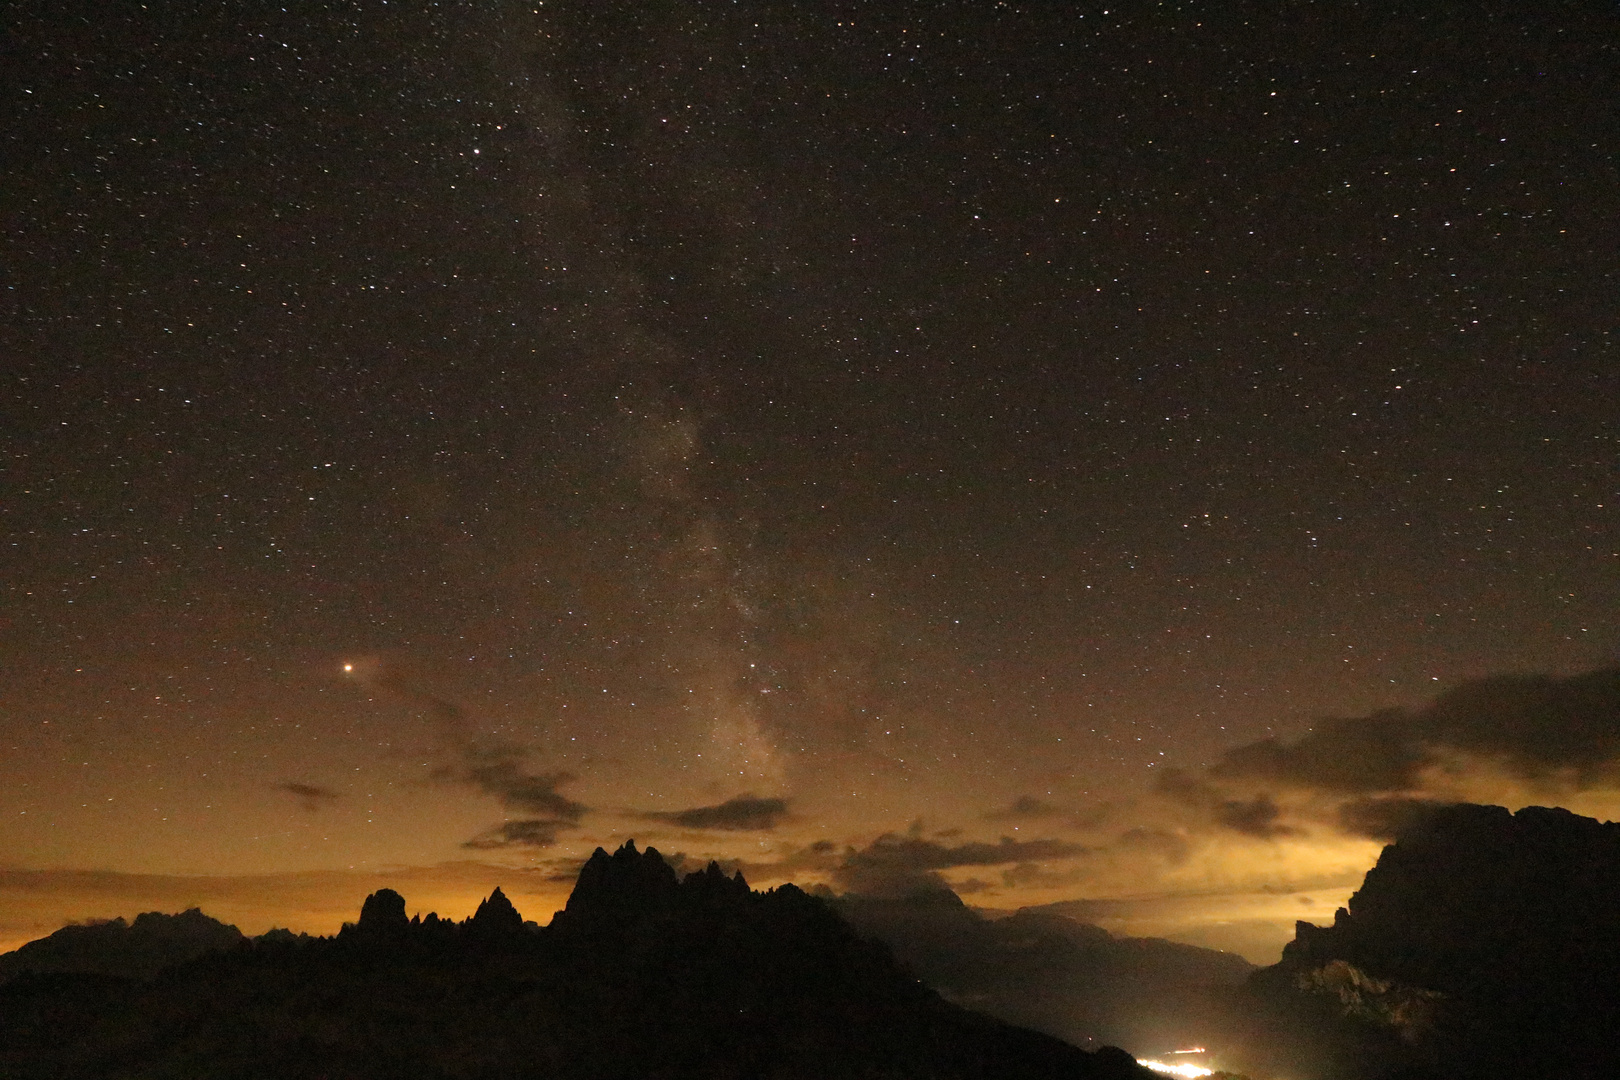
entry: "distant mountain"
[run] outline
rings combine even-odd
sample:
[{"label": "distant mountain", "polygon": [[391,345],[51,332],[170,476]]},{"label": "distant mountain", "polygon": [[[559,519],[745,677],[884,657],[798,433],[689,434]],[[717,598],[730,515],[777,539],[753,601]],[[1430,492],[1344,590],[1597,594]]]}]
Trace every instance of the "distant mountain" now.
[{"label": "distant mountain", "polygon": [[953,1001],[1013,1023],[1041,1030],[1079,1045],[1125,1045],[1152,1053],[1209,1042],[1216,1027],[1209,1005],[1211,988],[1239,986],[1256,968],[1232,954],[1151,938],[1118,938],[1099,927],[1040,909],[1024,909],[1006,918],[988,919],[969,908],[948,888],[895,899],[849,895],[833,900],[834,907],[861,932],[886,943],[931,986]]},{"label": "distant mountain", "polygon": [[333,938],[264,937],[201,955],[142,984],[104,974],[24,973],[0,988],[0,1076],[11,1078],[307,1077],[348,1078],[805,1078],[1139,1078],[1148,1075],[1122,1050],[1089,1052],[950,1004],[917,980],[884,946],[863,938],[823,902],[789,885],[761,894],[714,866],[680,880],[655,850],[626,845],[611,855],[599,849],[586,864],[567,906],[546,929],[526,924],[499,889],[465,922],[407,917],[404,898],[386,889],[367,897],[359,919]]},{"label": "distant mountain", "polygon": [[1445,1077],[1612,1078],[1620,1071],[1620,827],[1556,809],[1528,807],[1514,814],[1497,806],[1436,806],[1414,817],[1406,833],[1385,849],[1363,884],[1328,928],[1301,922],[1280,963],[1254,976],[1235,1025],[1248,1070],[1357,1080],[1389,1074]]},{"label": "distant mountain", "polygon": [[42,939],[30,942],[18,949],[0,956],[0,983],[4,983],[25,972],[99,974],[147,980],[166,968],[181,964],[211,950],[232,948],[246,939],[237,928],[208,917],[195,907],[174,916],[151,911],[137,916],[132,924],[120,918],[105,922],[67,926]]}]

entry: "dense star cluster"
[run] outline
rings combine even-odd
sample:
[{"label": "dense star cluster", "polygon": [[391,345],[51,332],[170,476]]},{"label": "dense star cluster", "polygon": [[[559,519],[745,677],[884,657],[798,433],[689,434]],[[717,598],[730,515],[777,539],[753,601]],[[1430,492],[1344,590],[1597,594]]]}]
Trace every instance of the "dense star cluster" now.
[{"label": "dense star cluster", "polygon": [[[81,917],[201,904],[244,928],[333,929],[356,893],[388,883],[460,917],[502,880],[530,913],[557,904],[591,848],[637,835],[688,862],[879,896],[947,884],[977,905],[1088,904],[1091,917],[1274,958],[1297,918],[1330,915],[1377,854],[1358,812],[1437,798],[1554,802],[1601,815],[1619,800],[1601,727],[1614,680],[1564,683],[1617,657],[1615,252],[1620,250],[1615,12],[1601,4],[1080,4],[673,2],[105,4],[38,0],[14,6],[0,48],[0,196],[6,251],[0,342],[0,670],[0,947]],[[1360,787],[1299,762],[1365,750],[1364,729],[1405,753]],[[1507,722],[1557,713],[1574,757]]]}]

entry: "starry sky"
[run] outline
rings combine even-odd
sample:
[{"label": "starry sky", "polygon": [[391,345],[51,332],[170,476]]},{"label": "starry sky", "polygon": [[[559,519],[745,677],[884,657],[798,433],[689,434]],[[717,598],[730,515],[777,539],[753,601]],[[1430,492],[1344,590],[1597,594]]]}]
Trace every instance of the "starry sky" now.
[{"label": "starry sky", "polygon": [[[594,846],[633,837],[693,865],[715,857],[750,877],[882,894],[944,884],[991,910],[1055,903],[1109,927],[1275,956],[1296,918],[1330,918],[1380,850],[1366,801],[1463,797],[1620,813],[1612,668],[1620,654],[1617,525],[1620,18],[1609,4],[783,2],[149,3],[23,0],[0,38],[0,277],[0,948],[80,918],[200,905],[254,933],[275,924],[328,933],[382,883],[419,908],[463,917],[495,883],[543,923]],[[1370,730],[1405,763],[1348,782],[1321,763],[1362,758]],[[1474,722],[1519,702],[1579,745]]]}]

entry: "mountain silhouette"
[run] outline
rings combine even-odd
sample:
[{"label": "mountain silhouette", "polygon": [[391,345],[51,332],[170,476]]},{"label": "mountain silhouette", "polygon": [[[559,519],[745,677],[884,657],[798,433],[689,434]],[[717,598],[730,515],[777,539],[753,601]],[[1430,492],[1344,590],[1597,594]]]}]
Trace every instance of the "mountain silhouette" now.
[{"label": "mountain silhouette", "polygon": [[822,901],[789,884],[760,894],[714,865],[680,880],[656,850],[628,843],[612,854],[599,849],[586,864],[566,908],[545,929],[525,922],[499,890],[461,924],[429,915],[404,921],[404,899],[387,889],[367,897],[360,919],[331,938],[264,937],[200,955],[143,979],[96,973],[22,972],[0,989],[0,1075],[9,1078],[261,1077],[396,1078],[866,1078],[1118,1078],[1147,1076],[1124,1051],[1108,1048],[1093,1053],[954,1005],[926,987],[881,944],[863,938]]},{"label": "mountain silhouette", "polygon": [[395,934],[407,932],[410,924],[405,901],[402,895],[391,889],[384,888],[375,893],[368,895],[362,905],[358,927],[363,932],[375,934]]},{"label": "mountain silhouette", "polygon": [[26,973],[74,973],[107,975],[133,979],[149,979],[165,968],[181,964],[211,950],[230,948],[246,940],[236,927],[224,924],[193,908],[174,915],[151,912],[139,914],[131,924],[120,918],[105,922],[67,926],[42,939],[29,942],[13,952],[0,955],[0,984]]},{"label": "mountain silhouette", "polygon": [[1562,810],[1528,806],[1514,814],[1499,806],[1435,805],[1412,816],[1404,833],[1387,848],[1330,927],[1301,922],[1280,963],[1252,977],[1234,1034],[1246,1069],[1351,1080],[1388,1075],[1449,1077],[1591,1078],[1620,1076],[1620,840],[1620,823],[1603,823]]},{"label": "mountain silhouette", "polygon": [[523,930],[524,919],[498,886],[480,905],[468,923],[469,930],[475,933],[490,936],[508,935]]}]

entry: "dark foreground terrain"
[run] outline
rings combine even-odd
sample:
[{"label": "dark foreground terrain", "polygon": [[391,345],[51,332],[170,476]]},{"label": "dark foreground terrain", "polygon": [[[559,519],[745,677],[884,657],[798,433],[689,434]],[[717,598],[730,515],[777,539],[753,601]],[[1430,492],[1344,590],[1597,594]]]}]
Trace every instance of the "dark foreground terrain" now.
[{"label": "dark foreground terrain", "polygon": [[[885,947],[862,939],[823,902],[789,885],[762,894],[713,868],[680,880],[656,852],[627,845],[611,856],[599,849],[583,870],[566,910],[544,929],[526,923],[499,890],[465,923],[407,918],[404,900],[387,889],[367,898],[359,922],[331,939],[275,934],[230,944],[234,932],[188,912],[186,926],[148,920],[146,931],[168,933],[191,958],[153,973],[152,947],[132,927],[77,928],[10,955],[0,976],[0,1075],[10,1080],[88,1078],[624,1078],[1118,1078],[1147,1076],[1126,1053],[1109,1048],[1095,1053],[950,1005],[898,964]],[[104,949],[87,940],[87,929],[100,931]]]},{"label": "dark foreground terrain", "polygon": [[1255,1075],[1351,1080],[1391,1077],[1481,1080],[1609,1080],[1620,1075],[1620,823],[1603,823],[1559,809],[1527,807],[1514,814],[1499,806],[1457,805],[1407,807],[1411,819],[1328,928],[1301,922],[1280,963],[1255,974],[1230,1008],[1230,1058]]}]

